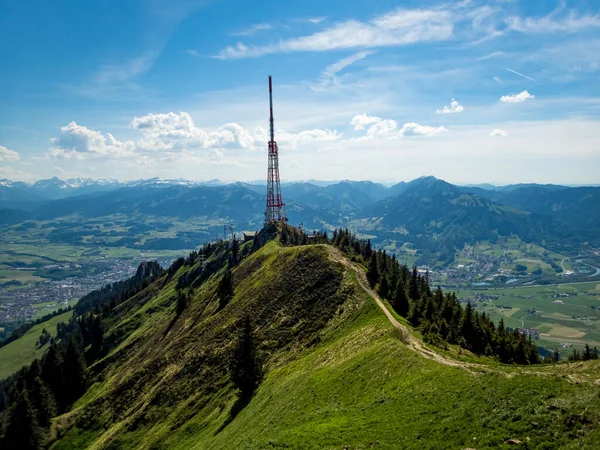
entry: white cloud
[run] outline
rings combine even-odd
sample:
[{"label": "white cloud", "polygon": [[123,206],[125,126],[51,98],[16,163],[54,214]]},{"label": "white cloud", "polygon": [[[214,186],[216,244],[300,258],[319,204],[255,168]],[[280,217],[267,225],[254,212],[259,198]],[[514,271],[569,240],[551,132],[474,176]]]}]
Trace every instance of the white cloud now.
[{"label": "white cloud", "polygon": [[387,138],[396,139],[402,136],[425,136],[434,135],[448,130],[444,126],[439,127],[425,126],[413,122],[405,123],[399,130],[397,121],[390,119],[384,119],[374,116],[369,116],[365,114],[361,114],[355,116],[350,123],[354,130],[362,130],[366,129],[366,138]]},{"label": "white cloud", "polygon": [[[210,148],[255,149],[264,147],[268,140],[268,134],[264,128],[258,127],[252,132],[236,123],[229,123],[221,126],[213,131],[206,131],[196,127],[190,115],[184,112],[176,113],[171,112],[166,114],[151,114],[147,116],[133,119],[130,126],[140,131],[144,138],[137,143],[139,147],[148,150],[173,150],[189,148]],[[315,129],[292,133],[282,130],[278,132],[276,138],[279,143],[294,148],[301,144],[313,142],[325,142],[341,139],[341,133],[327,129]]]},{"label": "white cloud", "polygon": [[18,153],[3,146],[0,146],[0,162],[9,161],[17,161],[20,159]]},{"label": "white cloud", "polygon": [[525,90],[518,94],[512,95],[506,95],[501,97],[499,101],[506,103],[519,103],[524,102],[527,100],[531,100],[535,98],[534,95],[530,94]]},{"label": "white cloud", "polygon": [[356,116],[351,120],[350,124],[353,126],[354,130],[363,130],[368,126],[378,122],[382,120],[381,118],[373,116],[369,116],[366,114],[361,114]]},{"label": "white cloud", "polygon": [[[227,123],[213,130],[205,130],[196,126],[191,116],[185,112],[176,113],[170,112],[163,114],[151,114],[141,117],[134,117],[130,124],[131,128],[137,130],[141,136],[137,141],[129,141],[123,142],[116,140],[112,134],[92,130],[73,122],[62,128],[60,137],[51,140],[52,144],[48,156],[57,159],[85,160],[94,157],[101,157],[106,159],[123,158],[133,158],[141,164],[148,165],[155,160],[191,163],[205,161],[220,165],[235,164],[235,160],[226,155],[225,150],[260,150],[266,148],[268,135],[264,128],[258,127],[251,131],[236,123]],[[281,146],[291,150],[313,143],[325,143],[338,141],[343,137],[341,132],[327,129],[309,129],[294,133],[279,130],[276,137]],[[204,152],[204,158],[197,156],[207,149],[216,151]]]},{"label": "white cloud", "polygon": [[436,110],[436,114],[444,114],[459,113],[464,111],[464,107],[457,102],[453,97],[450,104],[450,106],[446,105],[440,110],[441,109]]},{"label": "white cloud", "polygon": [[61,128],[61,135],[57,138],[51,139],[52,147],[50,151],[51,155],[60,159],[85,159],[91,157],[111,157],[115,158],[133,156],[135,146],[132,141],[121,142],[116,140],[111,133],[103,134],[97,131],[79,125],[72,121],[66,126]]},{"label": "white cloud", "polygon": [[367,137],[372,138],[397,138],[401,133],[398,132],[397,127],[398,127],[397,122],[391,119],[383,119],[377,118],[380,119],[368,128],[366,133]]},{"label": "white cloud", "polygon": [[307,130],[296,133],[278,132],[276,137],[277,142],[282,146],[288,149],[295,149],[302,145],[313,143],[322,143],[338,141],[342,139],[342,134],[336,130],[322,129],[314,129],[312,130]]},{"label": "white cloud", "polygon": [[420,136],[428,136],[437,134],[448,130],[442,126],[439,127],[423,126],[416,123],[405,123],[400,131],[401,134],[405,136],[413,136],[411,135]]},{"label": "white cloud", "polygon": [[314,24],[318,24],[326,20],[326,17],[314,17],[306,19],[307,22]]},{"label": "white cloud", "polygon": [[499,129],[494,129],[490,134],[490,136],[495,137],[504,137],[508,135],[508,134],[505,130]]},{"label": "white cloud", "polygon": [[258,24],[253,25],[250,27],[233,33],[229,33],[233,36],[248,36],[253,35],[261,31],[264,31],[272,29],[272,26],[268,23],[260,23]]},{"label": "white cloud", "polygon": [[152,114],[142,117],[134,117],[130,125],[142,133],[143,137],[138,143],[138,147],[145,150],[175,150],[187,148],[250,148],[254,143],[254,139],[248,131],[236,123],[228,123],[211,132],[206,131],[196,127],[190,115],[184,112],[177,113],[172,112],[164,114]]},{"label": "white cloud", "polygon": [[502,83],[502,81],[498,76],[494,76],[493,79],[496,83]]},{"label": "white cloud", "polygon": [[453,31],[453,18],[451,12],[441,9],[399,9],[377,17],[367,22],[350,20],[336,24],[320,32],[305,36],[282,40],[277,43],[263,46],[248,46],[242,43],[227,47],[218,54],[216,58],[225,59],[232,59],[253,57],[282,52],[307,51],[324,51],[338,49],[359,48],[371,48],[385,46],[397,46],[426,41],[443,41],[451,38]]}]

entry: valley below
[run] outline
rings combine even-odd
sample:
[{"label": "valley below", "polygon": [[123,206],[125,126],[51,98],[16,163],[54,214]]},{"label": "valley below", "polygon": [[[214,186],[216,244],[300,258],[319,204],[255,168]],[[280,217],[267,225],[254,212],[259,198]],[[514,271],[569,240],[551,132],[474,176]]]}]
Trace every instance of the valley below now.
[{"label": "valley below", "polygon": [[[578,311],[556,311],[567,307],[553,303],[551,317],[545,322],[539,322],[540,314],[503,314],[500,309],[480,299],[493,294],[502,298],[540,284],[548,293],[565,291],[566,287],[600,279],[600,241],[595,227],[572,228],[578,223],[591,223],[586,217],[595,215],[596,188],[569,188],[516,186],[489,190],[473,187],[458,187],[432,177],[426,177],[388,187],[374,183],[345,181],[331,184],[291,183],[283,185],[291,223],[298,224],[309,233],[344,228],[397,258],[400,263],[417,267],[435,285],[458,292],[461,300],[475,299],[480,310],[487,310],[496,322],[503,316],[511,327],[534,328],[542,323],[554,323],[569,328],[586,330],[580,338],[568,338],[555,332],[539,332],[539,345],[548,349],[558,346],[564,356],[574,346],[579,349],[585,341],[599,345],[596,297]],[[21,186],[0,185],[3,231],[0,237],[0,340],[17,327],[59,309],[74,305],[78,298],[105,285],[130,277],[142,260],[156,260],[164,267],[205,243],[242,235],[242,231],[256,231],[262,226],[261,207],[264,201],[264,186],[246,183],[204,185],[191,183],[144,180],[138,183],[87,185],[85,192],[57,190],[53,197],[40,201],[41,192],[48,193],[52,180],[47,180],[42,191],[34,191],[36,201],[26,202],[27,189]],[[544,216],[517,209],[513,205],[533,207],[537,198],[546,201],[554,195],[553,215]],[[565,199],[572,200],[578,189],[582,190],[580,203],[565,203]],[[532,298],[530,304],[519,304],[520,311],[537,309]],[[565,222],[563,208],[570,212],[574,220]]]}]

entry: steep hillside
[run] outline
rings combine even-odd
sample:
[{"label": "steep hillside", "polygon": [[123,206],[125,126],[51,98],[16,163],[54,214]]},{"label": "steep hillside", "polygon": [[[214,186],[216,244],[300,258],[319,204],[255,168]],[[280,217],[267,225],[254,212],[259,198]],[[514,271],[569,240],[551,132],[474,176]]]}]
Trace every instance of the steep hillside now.
[{"label": "steep hillside", "polygon": [[[246,258],[232,270],[234,294],[226,303],[219,300],[224,268],[207,277],[202,273],[216,269],[225,254],[219,247],[205,263],[180,264],[116,308],[107,325],[106,341],[112,344],[111,352],[87,370],[93,383],[71,412],[54,420],[55,449],[90,448],[98,449],[343,448],[425,448],[504,447],[511,438],[528,444],[529,448],[594,448],[600,441],[597,425],[600,414],[600,386],[594,383],[599,367],[597,362],[569,366],[524,368],[454,362],[426,349],[425,358],[389,320],[393,313],[383,314],[364,281],[364,272],[328,245],[286,247],[262,234],[253,248],[266,244]],[[249,316],[265,376],[252,398],[241,406],[230,376],[229,361],[243,317]],[[178,309],[177,288],[188,296],[187,307]],[[248,243],[239,250],[242,256],[251,250]]]}]

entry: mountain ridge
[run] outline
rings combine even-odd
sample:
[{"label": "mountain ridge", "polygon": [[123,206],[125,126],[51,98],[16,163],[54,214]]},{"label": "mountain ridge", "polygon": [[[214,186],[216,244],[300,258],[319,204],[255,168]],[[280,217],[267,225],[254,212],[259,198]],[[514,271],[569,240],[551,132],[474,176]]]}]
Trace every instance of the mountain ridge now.
[{"label": "mountain ridge", "polygon": [[[420,352],[399,333],[394,321],[404,327],[406,323],[365,286],[365,271],[329,245],[293,245],[288,242],[304,238],[290,227],[275,236],[271,230],[262,230],[254,243],[249,241],[236,250],[225,243],[215,245],[204,262],[193,253],[109,308],[110,296],[103,298],[107,353],[87,369],[91,384],[71,408],[53,420],[48,443],[56,450],[75,448],[166,449],[293,448],[365,448],[375,444],[382,449],[472,445],[474,435],[479,447],[504,447],[511,440],[524,441],[526,434],[533,449],[551,445],[567,448],[594,448],[600,439],[597,423],[599,387],[594,383],[598,362],[529,368],[493,365],[485,358],[473,362],[474,355],[451,348],[446,353],[419,342]],[[228,363],[241,318],[250,315],[265,374],[252,396],[238,409],[239,392],[233,384]],[[232,273],[233,295],[223,302],[221,284],[228,270]],[[234,253],[241,261],[228,262]],[[568,376],[576,377],[578,383],[570,383]]]}]

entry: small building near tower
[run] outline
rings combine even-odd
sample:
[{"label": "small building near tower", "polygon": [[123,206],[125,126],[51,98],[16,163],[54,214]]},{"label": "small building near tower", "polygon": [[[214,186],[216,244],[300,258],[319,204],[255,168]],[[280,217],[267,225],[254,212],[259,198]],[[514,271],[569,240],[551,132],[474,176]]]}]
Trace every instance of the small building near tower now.
[{"label": "small building near tower", "polygon": [[254,240],[256,236],[257,232],[255,231],[244,231],[242,232],[243,238],[243,242],[246,242]]}]

